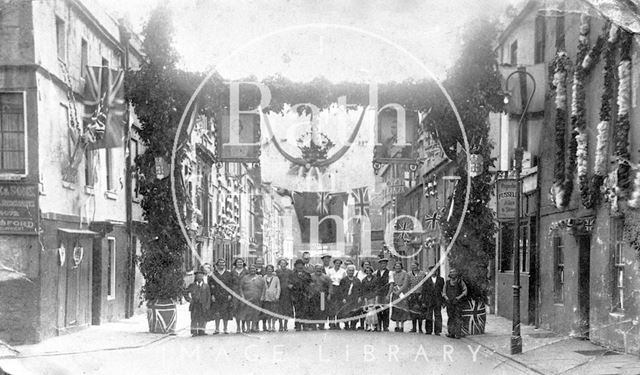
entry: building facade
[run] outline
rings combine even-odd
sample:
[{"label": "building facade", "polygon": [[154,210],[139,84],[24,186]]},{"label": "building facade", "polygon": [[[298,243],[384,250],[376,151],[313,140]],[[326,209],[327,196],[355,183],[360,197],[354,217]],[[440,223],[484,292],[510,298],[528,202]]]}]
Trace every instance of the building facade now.
[{"label": "building facade", "polygon": [[[624,174],[624,164],[628,162],[635,166],[639,158],[637,151],[640,133],[635,125],[624,131],[625,115],[633,125],[638,117],[637,96],[639,69],[637,64],[638,40],[614,20],[608,19],[578,1],[548,3],[531,0],[500,36],[497,51],[501,63],[523,67],[534,75],[539,93],[535,94],[524,123],[524,149],[530,153],[530,162],[524,165],[521,238],[519,249],[514,251],[512,241],[513,226],[507,219],[502,223],[498,244],[497,285],[499,314],[510,317],[513,256],[520,256],[522,293],[521,301],[522,321],[565,334],[588,338],[595,343],[627,352],[638,353],[640,343],[637,323],[639,310],[637,292],[640,281],[634,239],[627,236],[638,224],[631,192],[635,188],[621,185],[615,180]],[[500,168],[508,179],[514,144],[513,138],[521,111],[521,98],[532,94],[514,79],[509,84],[521,91],[518,106],[496,120],[493,125],[500,126]],[[599,37],[605,48],[587,60],[578,57],[580,43],[588,43],[584,52],[591,52]],[[552,65],[553,61],[570,61],[565,83],[558,64]],[[574,108],[584,108],[584,126],[571,120],[579,112]],[[593,185],[594,177],[605,179],[603,186]],[[616,88],[611,95],[603,94],[609,84]],[[584,93],[584,102],[575,102],[576,94]],[[606,64],[619,74],[606,75]],[[567,88],[565,103],[561,96],[563,87]],[[566,53],[566,60],[558,60],[559,53]],[[609,49],[613,51],[612,58],[606,58]],[[603,127],[603,117],[611,120]],[[558,174],[564,174],[564,181],[559,181]],[[574,74],[582,68],[582,76]],[[631,78],[623,82],[619,76]],[[565,200],[560,193],[568,194]]]},{"label": "building facade", "polygon": [[[140,60],[139,40],[123,26],[90,2],[58,0],[10,2],[3,6],[0,26],[6,45],[0,58],[2,68],[0,85],[2,105],[2,161],[0,183],[4,192],[0,260],[8,271],[0,277],[0,339],[12,343],[34,342],[90,325],[132,316],[140,283],[136,278],[134,257],[139,244],[134,232],[135,222],[141,223],[140,209],[129,197],[135,197],[135,192],[127,193],[126,154],[141,151],[135,138],[106,148],[78,147],[80,141],[74,134],[74,126],[82,123],[85,112],[85,78],[90,65],[121,71],[127,63],[134,69]],[[131,115],[128,126],[136,119]]]}]

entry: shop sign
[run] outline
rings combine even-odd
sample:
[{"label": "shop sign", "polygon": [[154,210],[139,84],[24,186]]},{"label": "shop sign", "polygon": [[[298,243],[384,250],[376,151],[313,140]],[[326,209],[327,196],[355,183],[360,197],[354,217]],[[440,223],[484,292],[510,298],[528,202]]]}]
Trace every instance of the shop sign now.
[{"label": "shop sign", "polygon": [[39,190],[37,185],[31,184],[2,183],[0,186],[0,234],[12,234],[37,235],[37,219],[38,215],[37,202]]}]

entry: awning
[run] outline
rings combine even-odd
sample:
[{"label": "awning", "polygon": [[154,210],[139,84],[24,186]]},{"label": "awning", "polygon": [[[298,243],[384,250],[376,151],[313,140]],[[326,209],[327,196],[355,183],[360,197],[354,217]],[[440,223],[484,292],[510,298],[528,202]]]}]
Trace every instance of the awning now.
[{"label": "awning", "polygon": [[86,229],[80,229],[62,228],[58,228],[58,231],[65,234],[69,235],[84,236],[93,237],[97,237],[101,235],[97,232]]}]

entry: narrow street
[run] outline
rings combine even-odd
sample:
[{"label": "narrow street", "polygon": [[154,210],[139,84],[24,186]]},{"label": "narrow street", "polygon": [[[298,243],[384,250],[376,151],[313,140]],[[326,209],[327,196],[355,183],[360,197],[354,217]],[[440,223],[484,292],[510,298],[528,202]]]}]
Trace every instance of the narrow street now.
[{"label": "narrow street", "polygon": [[57,355],[28,357],[20,359],[0,361],[9,374],[153,374],[220,373],[250,374],[339,374],[386,373],[419,374],[462,374],[471,371],[477,374],[510,374],[531,373],[524,368],[489,351],[478,344],[441,337],[404,333],[374,333],[337,331],[329,331],[217,335],[193,338],[184,330],[177,335],[166,337],[158,341],[136,348],[113,349]]}]

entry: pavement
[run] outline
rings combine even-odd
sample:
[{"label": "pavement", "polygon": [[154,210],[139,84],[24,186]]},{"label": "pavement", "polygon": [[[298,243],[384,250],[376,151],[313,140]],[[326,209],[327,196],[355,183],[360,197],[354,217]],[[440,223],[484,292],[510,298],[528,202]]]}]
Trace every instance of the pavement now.
[{"label": "pavement", "polygon": [[[190,337],[187,305],[178,305],[178,328],[175,335],[148,334],[146,315],[138,315],[126,320],[91,327],[78,332],[49,339],[37,344],[12,347],[0,344],[0,375],[45,374],[57,375],[76,374],[172,374],[211,370],[210,373],[263,374],[295,372],[295,374],[359,374],[364,373],[445,374],[550,374],[640,374],[640,359],[636,356],[615,352],[586,341],[558,335],[552,332],[522,325],[523,354],[510,355],[511,321],[492,315],[488,315],[486,333],[457,340],[441,336],[429,336],[412,333],[329,331],[211,335],[194,338]],[[210,322],[208,333],[212,332]]]}]

